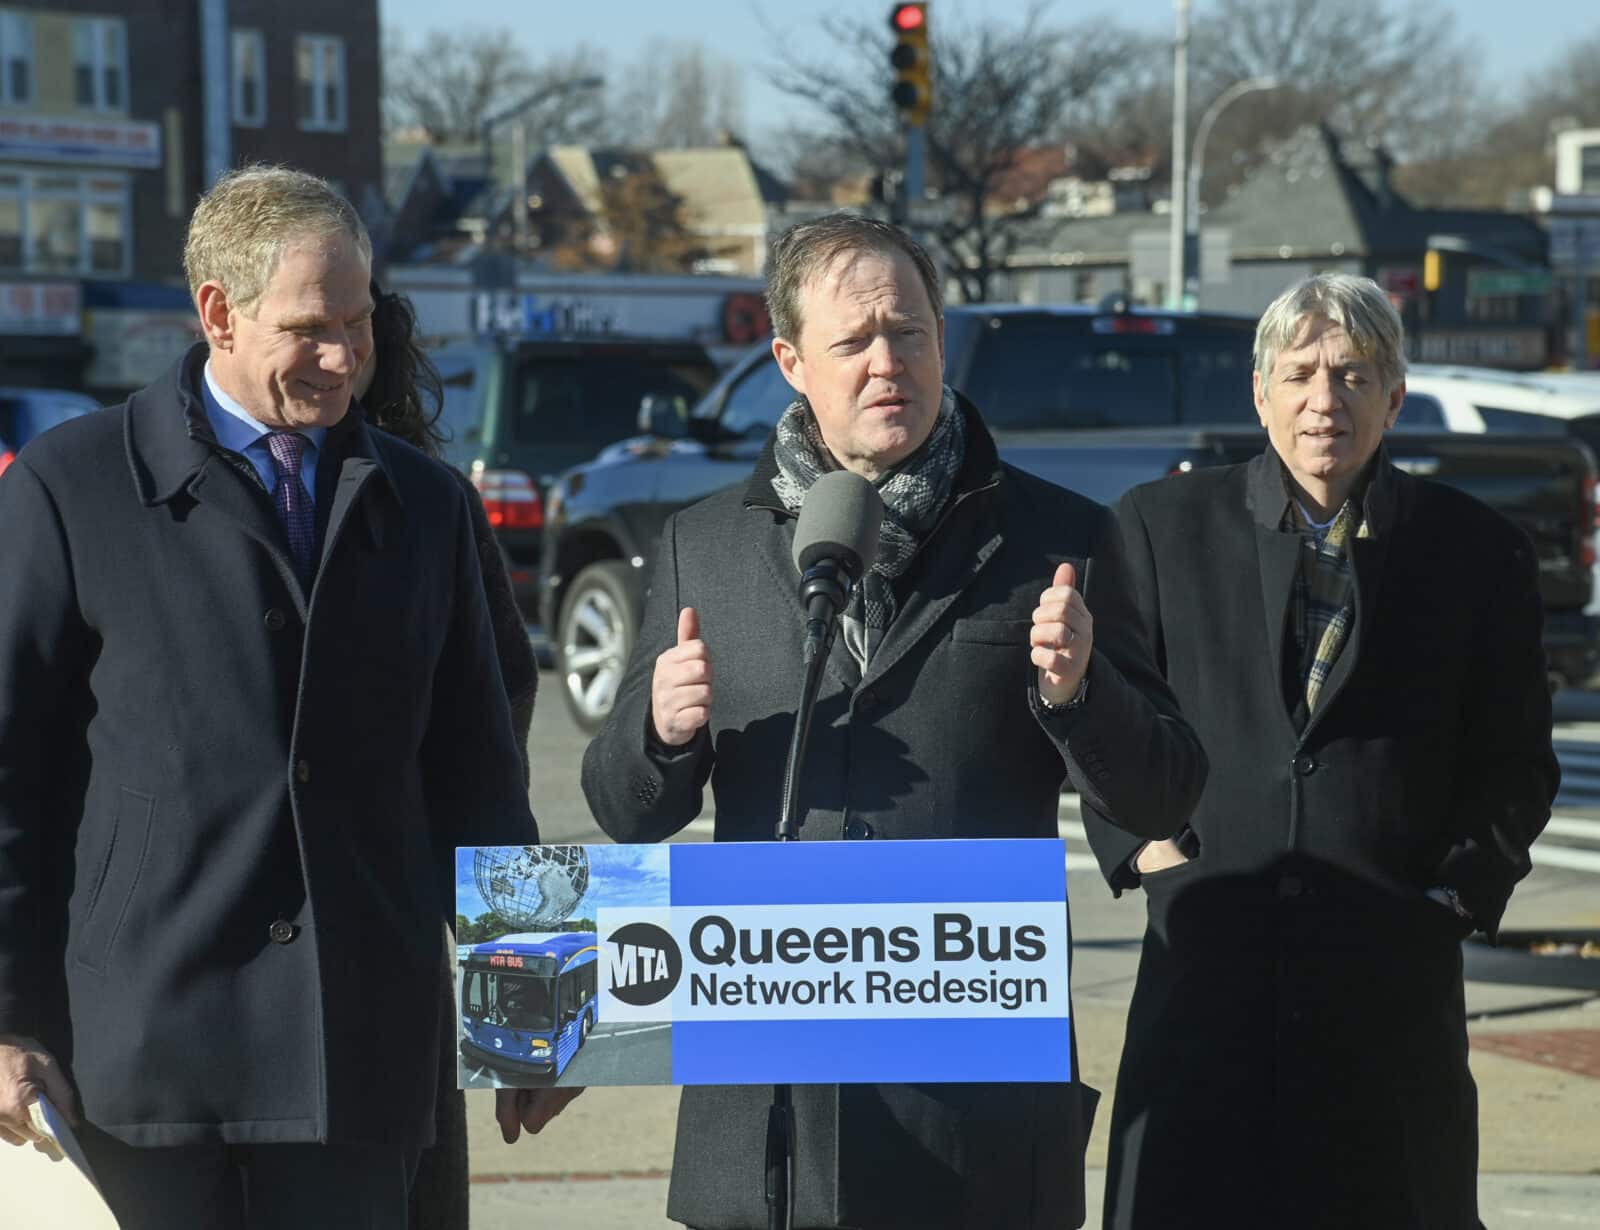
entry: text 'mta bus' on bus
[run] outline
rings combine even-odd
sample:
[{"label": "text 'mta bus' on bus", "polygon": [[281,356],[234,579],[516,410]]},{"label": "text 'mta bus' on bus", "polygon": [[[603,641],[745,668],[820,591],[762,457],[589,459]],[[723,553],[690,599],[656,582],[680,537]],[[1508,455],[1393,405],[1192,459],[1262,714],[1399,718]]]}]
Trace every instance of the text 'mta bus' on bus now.
[{"label": "text 'mta bus' on bus", "polygon": [[486,1066],[504,1074],[559,1077],[597,1021],[597,934],[588,932],[511,934],[473,946],[461,962],[462,1057],[469,1065]]}]

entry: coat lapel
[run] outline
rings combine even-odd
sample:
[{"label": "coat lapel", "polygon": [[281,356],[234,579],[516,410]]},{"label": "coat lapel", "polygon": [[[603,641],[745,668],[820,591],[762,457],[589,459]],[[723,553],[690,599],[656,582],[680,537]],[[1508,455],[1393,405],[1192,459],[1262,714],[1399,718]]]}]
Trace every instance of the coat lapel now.
[{"label": "coat lapel", "polygon": [[[930,634],[950,606],[959,598],[1003,544],[1004,538],[991,500],[982,499],[980,492],[967,493],[948,511],[946,524],[935,529],[924,549],[923,570],[886,632],[881,644],[873,653],[861,680],[863,686],[887,674],[922,638]],[[979,510],[976,516],[970,511],[975,504]]]},{"label": "coat lapel", "polygon": [[[799,599],[799,575],[792,557],[792,534],[787,531],[783,523],[774,525],[772,533],[762,537],[761,548],[765,560],[777,583],[787,596],[787,605],[792,608],[796,627],[804,628],[806,615]],[[828,670],[846,691],[853,691],[861,682],[861,673],[844,640],[842,615],[836,618],[827,661]]]},{"label": "coat lapel", "polygon": [[261,492],[219,455],[211,454],[186,489],[201,508],[219,513],[235,523],[243,532],[265,548],[293,596],[299,614],[303,617],[306,612],[306,597],[287,546],[287,539],[274,511]]}]

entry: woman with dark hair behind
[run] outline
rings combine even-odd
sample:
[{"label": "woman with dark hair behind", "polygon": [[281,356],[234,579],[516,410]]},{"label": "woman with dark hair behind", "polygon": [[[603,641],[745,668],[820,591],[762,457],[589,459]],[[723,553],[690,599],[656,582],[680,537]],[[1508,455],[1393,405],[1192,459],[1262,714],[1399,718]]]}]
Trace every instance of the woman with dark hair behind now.
[{"label": "woman with dark hair behind", "polygon": [[[369,423],[442,460],[442,447],[447,438],[437,425],[443,404],[442,377],[417,342],[415,312],[404,295],[383,292],[375,282],[371,287],[374,304],[372,357],[356,381],[356,394]],[[436,1104],[436,1143],[421,1155],[411,1191],[409,1225],[415,1230],[466,1230],[469,1217],[467,1131],[464,1094],[457,1088],[457,1022],[453,977],[453,951],[445,951],[441,1003],[441,1035],[443,1039]],[[467,492],[496,647],[526,778],[528,774],[527,747],[539,672],[505,562],[476,489],[461,472],[453,470]]]}]

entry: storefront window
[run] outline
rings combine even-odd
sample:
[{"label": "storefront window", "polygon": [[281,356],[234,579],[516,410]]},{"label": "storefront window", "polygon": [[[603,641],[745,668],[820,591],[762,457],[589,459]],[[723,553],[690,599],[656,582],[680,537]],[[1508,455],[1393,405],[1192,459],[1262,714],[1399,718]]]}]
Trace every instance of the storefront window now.
[{"label": "storefront window", "polygon": [[21,208],[19,196],[8,194],[0,185],[0,269],[9,272],[20,270],[22,263],[22,241]]},{"label": "storefront window", "polygon": [[54,173],[25,172],[0,175],[0,270],[24,273],[126,275],[131,237],[126,178],[102,173],[93,177]]},{"label": "storefront window", "polygon": [[121,273],[125,263],[124,215],[120,205],[92,203],[88,206],[87,223],[89,246],[89,268],[94,273]]}]

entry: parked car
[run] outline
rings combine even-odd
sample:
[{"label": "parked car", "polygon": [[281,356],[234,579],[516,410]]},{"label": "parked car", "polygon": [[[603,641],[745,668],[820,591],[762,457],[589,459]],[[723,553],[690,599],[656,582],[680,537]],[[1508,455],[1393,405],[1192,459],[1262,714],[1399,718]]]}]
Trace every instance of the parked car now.
[{"label": "parked car", "polygon": [[[1107,504],[1138,483],[1188,469],[1245,460],[1265,444],[1251,394],[1252,319],[1143,310],[978,305],[946,309],[946,379],[979,405],[1006,461]],[[737,364],[688,415],[661,414],[652,433],[616,443],[551,486],[540,603],[569,710],[580,727],[593,731],[605,719],[638,632],[649,559],[663,522],[672,511],[745,477],[792,394],[770,354],[760,352]],[[1592,587],[1594,459],[1582,444],[1557,436],[1480,439],[1442,434],[1423,403],[1402,409],[1401,423],[1420,428],[1390,435],[1390,452],[1402,467],[1466,490],[1508,515],[1530,534],[1539,553],[1548,657],[1563,681],[1580,681],[1593,671],[1599,646],[1596,621],[1583,612]]]},{"label": "parked car", "polygon": [[1407,374],[1407,394],[1401,421],[1413,427],[1471,433],[1555,434],[1570,430],[1600,454],[1600,381],[1563,380],[1558,376],[1449,365],[1411,364]]},{"label": "parked car", "polygon": [[[1600,458],[1600,373],[1517,373],[1463,366],[1415,364],[1407,375],[1408,391],[1401,421],[1420,422],[1439,429],[1476,434],[1571,435],[1584,443]],[[1597,559],[1592,570],[1591,592],[1586,613],[1600,617],[1600,563]],[[1596,507],[1596,525],[1600,528],[1600,504]]]},{"label": "parked car", "polygon": [[[737,363],[693,409],[659,405],[649,433],[620,443],[568,474],[551,492],[539,606],[575,722],[591,731],[604,719],[637,631],[647,558],[667,514],[747,472],[775,422],[794,397],[767,348],[762,346]],[[1255,426],[1250,374],[1254,321],[1245,317],[1134,310],[1109,302],[1104,311],[1085,307],[953,306],[946,309],[946,380],[974,398],[995,433],[1052,431],[1221,420]]]},{"label": "parked car", "polygon": [[555,475],[594,456],[605,444],[638,433],[641,404],[647,396],[687,405],[699,399],[715,382],[720,370],[701,344],[680,339],[657,340],[596,335],[554,339],[516,339],[446,346],[430,353],[445,382],[441,424],[448,436],[445,457],[469,476],[478,488],[510,566],[512,579],[525,615],[536,618],[538,567],[545,513],[544,490]]},{"label": "parked car", "polygon": [[55,389],[16,387],[0,387],[0,474],[6,469],[23,446],[36,436],[64,421],[99,409],[99,402],[83,394]]}]

